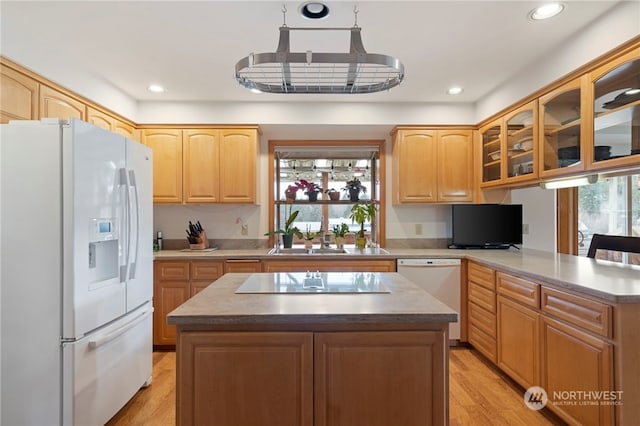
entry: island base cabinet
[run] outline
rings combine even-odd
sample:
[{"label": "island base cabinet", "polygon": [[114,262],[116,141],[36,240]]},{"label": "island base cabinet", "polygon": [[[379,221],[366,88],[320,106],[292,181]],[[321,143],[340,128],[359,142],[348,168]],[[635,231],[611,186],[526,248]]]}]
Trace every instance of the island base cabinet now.
[{"label": "island base cabinet", "polygon": [[342,331],[338,332],[288,331],[205,331],[178,330],[176,401],[177,425],[240,426],[271,425],[286,426],[378,426],[399,425],[406,426],[445,425],[448,418],[448,336],[443,323],[442,329],[407,331]]},{"label": "island base cabinet", "polygon": [[289,426],[311,426],[313,422],[312,402],[313,394],[313,334],[306,332],[263,332],[259,333],[245,332],[187,332],[180,335],[178,346],[177,396],[176,413],[177,425],[242,426],[268,425]]},{"label": "island base cabinet", "polygon": [[613,390],[613,345],[558,321],[542,316],[542,355],[541,359],[542,381],[541,386],[546,390],[549,401],[547,405],[570,424],[581,425],[607,425],[614,424],[614,406],[602,398],[589,396],[604,391],[608,398]]},{"label": "island base cabinet", "polygon": [[448,416],[447,365],[445,332],[363,332],[317,333],[315,337],[314,381],[315,391],[315,426],[385,426],[392,425],[415,426],[446,424]]}]

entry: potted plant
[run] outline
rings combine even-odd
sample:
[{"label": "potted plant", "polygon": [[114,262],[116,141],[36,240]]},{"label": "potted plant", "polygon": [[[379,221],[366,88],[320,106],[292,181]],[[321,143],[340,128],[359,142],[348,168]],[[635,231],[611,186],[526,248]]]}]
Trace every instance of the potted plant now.
[{"label": "potted plant", "polygon": [[333,188],[332,188],[325,190],[325,193],[329,195],[330,200],[331,200],[335,201],[340,199],[340,192],[337,190]]},{"label": "potted plant", "polygon": [[339,225],[335,225],[332,227],[332,231],[334,235],[337,248],[341,250],[344,246],[344,239],[345,235],[349,232],[349,228],[347,224],[346,223],[342,223]]},{"label": "potted plant", "polygon": [[357,232],[356,247],[361,249],[365,248],[366,244],[365,230],[364,227],[365,222],[373,222],[376,215],[376,205],[370,202],[355,203],[351,208],[349,217],[356,223],[360,225],[361,229]]},{"label": "potted plant", "polygon": [[366,193],[366,188],[356,176],[351,180],[346,182],[346,186],[342,189],[349,193],[350,201],[357,202],[359,199],[359,195],[362,191],[362,193]]},{"label": "potted plant", "polygon": [[291,202],[296,199],[297,191],[301,188],[296,184],[292,184],[294,185],[289,185],[285,190],[285,197],[287,202]]},{"label": "potted plant", "polygon": [[313,239],[320,234],[316,232],[311,232],[310,227],[311,226],[307,226],[306,231],[303,235],[304,242],[306,250],[307,249],[311,249],[312,247]]},{"label": "potted plant", "polygon": [[300,211],[296,210],[292,212],[291,211],[288,217],[285,221],[283,228],[269,232],[265,233],[264,236],[282,234],[283,248],[292,248],[293,239],[294,235],[299,238],[303,238],[302,232],[295,226],[293,224]]},{"label": "potted plant", "polygon": [[317,201],[318,193],[323,191],[323,188],[318,185],[319,184],[309,182],[308,180],[301,179],[296,182],[296,184],[300,190],[301,188],[308,197],[309,201]]}]

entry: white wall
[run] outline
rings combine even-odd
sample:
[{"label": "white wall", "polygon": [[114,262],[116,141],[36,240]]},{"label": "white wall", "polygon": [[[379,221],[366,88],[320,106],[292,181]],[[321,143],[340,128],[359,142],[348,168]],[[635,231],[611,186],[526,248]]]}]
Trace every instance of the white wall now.
[{"label": "white wall", "polygon": [[477,103],[475,122],[479,122],[501,110],[517,102],[525,97],[568,74],[576,69],[640,34],[640,1],[625,1],[610,10],[596,21],[586,26],[566,43],[557,47],[553,54],[538,58],[533,58],[530,64],[522,69],[515,77],[499,86],[492,92],[483,97],[481,101]]},{"label": "white wall", "polygon": [[529,233],[523,236],[523,247],[553,252],[555,251],[555,190],[547,190],[536,187],[522,189],[512,190],[511,197],[511,204],[523,204],[523,224],[527,224],[529,228]]}]

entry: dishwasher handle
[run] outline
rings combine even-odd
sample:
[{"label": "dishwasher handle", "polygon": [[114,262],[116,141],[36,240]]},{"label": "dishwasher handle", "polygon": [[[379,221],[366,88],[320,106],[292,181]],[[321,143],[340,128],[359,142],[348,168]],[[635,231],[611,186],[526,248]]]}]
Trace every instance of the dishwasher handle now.
[{"label": "dishwasher handle", "polygon": [[397,259],[397,266],[410,267],[443,267],[460,266],[461,262],[461,259],[429,258],[415,258],[411,259]]}]

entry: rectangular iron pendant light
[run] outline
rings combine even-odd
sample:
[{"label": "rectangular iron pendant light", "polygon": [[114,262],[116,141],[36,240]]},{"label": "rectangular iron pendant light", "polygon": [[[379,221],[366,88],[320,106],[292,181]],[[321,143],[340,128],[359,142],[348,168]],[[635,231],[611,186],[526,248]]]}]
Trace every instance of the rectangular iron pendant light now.
[{"label": "rectangular iron pendant light", "polygon": [[[243,87],[256,91],[268,93],[345,94],[374,93],[390,89],[400,84],[404,77],[404,67],[399,59],[387,55],[367,53],[361,40],[361,28],[356,25],[350,28],[297,28],[289,27],[285,24],[279,28],[279,42],[276,52],[268,53],[253,53],[237,62],[235,69],[235,78]],[[348,53],[290,52],[290,31],[303,31],[350,30],[350,48]]]}]

